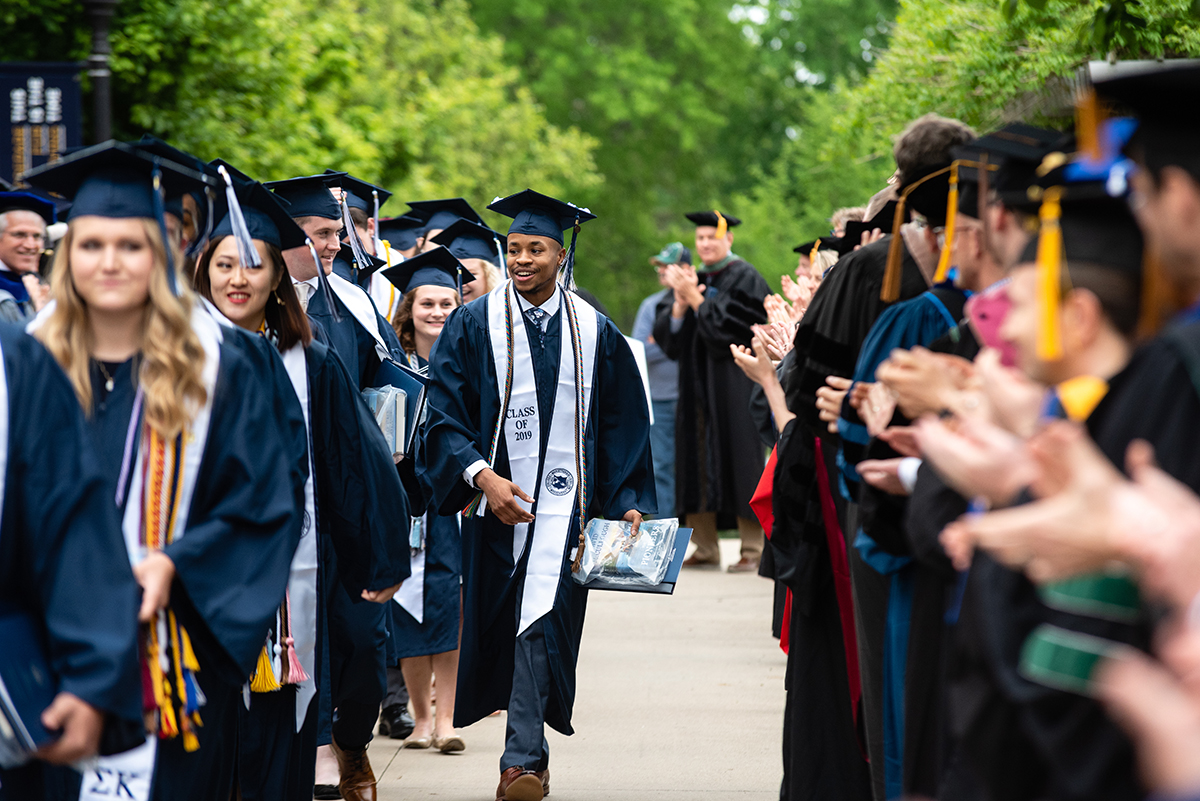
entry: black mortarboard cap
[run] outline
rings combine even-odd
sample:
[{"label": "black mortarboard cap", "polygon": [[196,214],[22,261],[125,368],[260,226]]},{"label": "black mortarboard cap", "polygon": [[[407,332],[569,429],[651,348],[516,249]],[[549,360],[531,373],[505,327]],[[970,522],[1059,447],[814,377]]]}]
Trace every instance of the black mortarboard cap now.
[{"label": "black mortarboard cap", "polygon": [[51,201],[28,192],[12,191],[0,192],[0,214],[10,211],[20,210],[32,212],[40,216],[48,225],[55,223],[57,218],[55,204]]},{"label": "black mortarboard cap", "polygon": [[460,219],[434,237],[432,241],[447,248],[454,257],[460,260],[470,258],[482,259],[502,268],[501,260],[506,249],[506,237],[486,226],[477,224],[465,219]]},{"label": "black mortarboard cap", "polygon": [[1169,59],[1162,61],[1129,61],[1116,63],[1096,62],[1089,64],[1089,72],[1098,96],[1108,102],[1118,104],[1134,115],[1140,122],[1135,141],[1147,166],[1154,171],[1173,165],[1183,167],[1200,181],[1200,138],[1196,135],[1200,125],[1200,108],[1195,101],[1200,85],[1200,59]]},{"label": "black mortarboard cap", "polygon": [[[250,238],[264,241],[282,250],[303,247],[306,241],[305,233],[294,221],[283,199],[269,191],[263,184],[256,181],[245,181],[235,178],[234,186]],[[233,224],[225,203],[225,212],[212,233],[213,238],[234,234]]]},{"label": "black mortarboard cap", "polygon": [[349,243],[343,243],[336,259],[347,265],[352,269],[357,283],[361,286],[376,271],[388,263],[384,260],[365,252],[360,259],[356,259],[354,250]]},{"label": "black mortarboard cap", "polygon": [[[141,139],[131,143],[136,148],[161,158],[186,166],[216,179],[217,172],[201,159],[162,140],[146,133]],[[209,220],[209,204],[202,190],[185,193],[193,196],[199,218],[194,221],[197,232],[197,242],[206,239],[203,235],[208,227],[216,220]],[[173,194],[167,193],[165,210],[183,219],[183,193]]]},{"label": "black mortarboard cap", "polygon": [[514,219],[507,233],[547,236],[562,244],[562,232],[574,228],[576,222],[583,223],[596,218],[588,209],[527,189],[502,199],[498,197],[486,208]]},{"label": "black mortarboard cap", "polygon": [[793,253],[808,255],[819,245],[819,249],[836,248],[842,238],[831,236],[825,236],[805,242],[793,248]]},{"label": "black mortarboard cap", "polygon": [[157,218],[153,176],[157,169],[164,195],[177,195],[203,189],[205,185],[215,183],[212,178],[187,166],[162,158],[120,142],[111,141],[70,153],[57,161],[34,168],[22,178],[35,187],[72,199],[70,218],[92,215],[114,218],[148,217]]},{"label": "black mortarboard cap", "polygon": [[415,247],[417,240],[426,225],[423,217],[412,214],[406,214],[400,217],[384,218],[380,219],[377,233],[380,239],[388,241],[392,247],[401,250],[408,250]]},{"label": "black mortarboard cap", "polygon": [[[953,150],[956,159],[989,165],[988,184],[989,193],[994,192],[1001,202],[1011,207],[1021,204],[1029,187],[1037,180],[1036,172],[1046,156],[1053,152],[1066,152],[1073,149],[1073,141],[1069,134],[1019,123],[1012,123]],[[973,217],[978,216],[978,168],[972,164],[959,165],[958,175],[960,184],[959,211]]]},{"label": "black mortarboard cap", "polygon": [[380,273],[403,293],[407,293],[421,286],[435,286],[458,290],[461,295],[461,285],[473,281],[474,277],[446,247],[439,246],[384,270]]},{"label": "black mortarboard cap", "polygon": [[288,211],[295,218],[311,216],[338,220],[342,217],[339,203],[328,189],[330,178],[345,176],[344,172],[323,174],[299,177],[266,183],[266,187],[280,196],[289,203]]},{"label": "black mortarboard cap", "polygon": [[742,220],[736,217],[713,210],[714,211],[706,211],[694,212],[685,214],[686,218],[698,227],[705,226],[720,227],[720,217],[724,218],[727,227],[731,228],[741,224]]},{"label": "black mortarboard cap", "polygon": [[324,174],[330,177],[328,186],[337,186],[344,190],[347,196],[348,205],[353,208],[357,208],[372,216],[376,213],[375,200],[376,194],[380,208],[394,194],[380,187],[352,176],[343,172],[327,169]]},{"label": "black mortarboard cap", "polygon": [[476,223],[483,224],[482,219],[466,200],[460,197],[455,198],[421,201],[410,201],[409,206],[426,219],[423,231],[436,230],[443,230],[451,225],[458,219],[466,219]]}]

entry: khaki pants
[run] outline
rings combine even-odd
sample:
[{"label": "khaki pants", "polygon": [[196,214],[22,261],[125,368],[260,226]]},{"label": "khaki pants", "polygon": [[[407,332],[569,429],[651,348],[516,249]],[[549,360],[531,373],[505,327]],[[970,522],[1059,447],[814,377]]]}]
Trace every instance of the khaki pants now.
[{"label": "khaki pants", "polygon": [[[719,564],[720,559],[716,521],[716,513],[688,513],[685,525],[693,528],[692,541],[697,546],[694,555],[697,560]],[[762,527],[757,521],[738,516],[737,521],[738,530],[741,541],[741,557],[756,561],[760,559],[764,546],[764,536]]]}]

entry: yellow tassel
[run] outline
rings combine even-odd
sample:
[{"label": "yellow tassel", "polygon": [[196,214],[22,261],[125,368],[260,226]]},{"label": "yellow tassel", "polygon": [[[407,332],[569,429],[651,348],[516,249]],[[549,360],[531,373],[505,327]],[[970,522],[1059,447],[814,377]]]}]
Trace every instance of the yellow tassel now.
[{"label": "yellow tassel", "polygon": [[902,237],[900,229],[904,222],[905,209],[907,193],[898,200],[894,217],[891,238],[889,245],[884,276],[882,282],[880,298],[884,303],[893,303],[898,299],[901,281],[902,243]]},{"label": "yellow tassel", "polygon": [[1097,160],[1101,158],[1101,148],[1099,138],[1099,127],[1101,120],[1101,112],[1095,88],[1089,87],[1082,91],[1076,101],[1076,134],[1078,150],[1086,155],[1090,160]]},{"label": "yellow tassel", "polygon": [[192,647],[189,636],[185,628],[181,626],[179,629],[181,640],[183,660],[183,667],[195,673],[200,672],[200,667]]},{"label": "yellow tassel", "polygon": [[1056,389],[1057,395],[1070,420],[1081,423],[1086,420],[1108,391],[1108,385],[1106,381],[1095,376],[1083,375],[1062,382]]},{"label": "yellow tassel", "polygon": [[810,251],[809,255],[810,265],[815,263],[818,251],[819,251],[821,243],[818,239]]},{"label": "yellow tassel", "polygon": [[1049,187],[1045,191],[1039,213],[1041,224],[1037,253],[1037,280],[1039,304],[1039,323],[1037,345],[1037,356],[1044,361],[1056,361],[1063,356],[1060,326],[1060,311],[1063,247],[1060,219],[1062,187]]},{"label": "yellow tassel", "polygon": [[255,672],[250,685],[251,691],[259,693],[272,692],[280,690],[281,686],[276,679],[273,668],[272,660],[268,650],[268,646],[264,646],[259,655]]},{"label": "yellow tassel", "polygon": [[715,237],[719,239],[726,237],[728,228],[726,219],[718,210],[713,210],[718,220]]},{"label": "yellow tassel", "polygon": [[951,266],[953,245],[955,236],[958,199],[958,161],[951,165],[944,242],[934,280],[935,285],[946,281]]}]

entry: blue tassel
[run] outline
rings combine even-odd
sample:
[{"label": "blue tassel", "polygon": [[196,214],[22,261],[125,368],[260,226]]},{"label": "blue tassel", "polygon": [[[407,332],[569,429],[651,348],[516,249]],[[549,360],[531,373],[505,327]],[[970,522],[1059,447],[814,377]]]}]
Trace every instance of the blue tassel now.
[{"label": "blue tassel", "polygon": [[306,242],[317,269],[318,282],[320,290],[325,298],[332,317],[335,323],[341,323],[341,317],[337,309],[335,298],[324,269],[323,264],[318,255],[310,238],[306,238]]},{"label": "blue tassel", "polygon": [[165,247],[168,284],[172,293],[175,297],[181,297],[181,290],[177,279],[174,259],[165,220],[165,200],[160,163],[156,160],[152,175],[154,213]]}]

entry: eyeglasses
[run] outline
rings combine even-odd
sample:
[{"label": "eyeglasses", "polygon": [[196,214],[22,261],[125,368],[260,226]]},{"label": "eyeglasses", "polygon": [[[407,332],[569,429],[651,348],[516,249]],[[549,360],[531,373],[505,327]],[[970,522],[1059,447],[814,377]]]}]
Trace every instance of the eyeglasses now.
[{"label": "eyeglasses", "polygon": [[13,231],[6,231],[4,234],[19,241],[24,241],[29,240],[35,243],[43,243],[47,240],[45,234],[40,233]]}]

